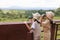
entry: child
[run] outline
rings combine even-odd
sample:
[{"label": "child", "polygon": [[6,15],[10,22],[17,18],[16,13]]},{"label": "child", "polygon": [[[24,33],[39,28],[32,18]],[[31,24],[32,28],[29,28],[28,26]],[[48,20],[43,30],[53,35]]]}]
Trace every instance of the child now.
[{"label": "child", "polygon": [[33,37],[34,35],[34,40],[41,40],[41,32],[39,19],[40,18],[40,14],[39,13],[35,13],[34,15],[33,13],[33,22],[30,29],[31,30],[30,33],[34,32],[32,33],[34,34]]},{"label": "child", "polygon": [[40,15],[39,13],[35,13],[34,15],[33,13],[33,18],[34,22],[32,24],[30,33],[31,32],[35,33],[34,34],[34,40],[41,40],[41,36],[40,38],[41,34],[40,23],[39,21]]},{"label": "child", "polygon": [[24,22],[28,29],[31,30],[31,27],[30,27],[33,22],[33,17],[31,16],[29,16],[29,21],[27,21],[31,24],[29,25],[28,26],[27,22]]},{"label": "child", "polygon": [[42,22],[42,25],[44,29],[44,40],[50,40],[51,34],[50,30],[51,28],[51,20],[53,20],[54,13],[50,11],[48,12],[46,12],[46,20]]}]

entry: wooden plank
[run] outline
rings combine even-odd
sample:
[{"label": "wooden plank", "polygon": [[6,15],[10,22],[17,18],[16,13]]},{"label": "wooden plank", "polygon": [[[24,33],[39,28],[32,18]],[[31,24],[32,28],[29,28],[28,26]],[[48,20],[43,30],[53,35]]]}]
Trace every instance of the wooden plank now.
[{"label": "wooden plank", "polygon": [[[26,26],[24,23],[19,24],[21,23],[11,23],[13,24],[9,23],[10,24],[6,23],[8,24],[2,23],[4,24],[0,24],[0,40],[29,40],[27,39],[32,40],[34,40],[31,38],[33,38],[31,33],[27,33],[30,31]],[[28,34],[28,35],[27,36],[27,34]]]}]

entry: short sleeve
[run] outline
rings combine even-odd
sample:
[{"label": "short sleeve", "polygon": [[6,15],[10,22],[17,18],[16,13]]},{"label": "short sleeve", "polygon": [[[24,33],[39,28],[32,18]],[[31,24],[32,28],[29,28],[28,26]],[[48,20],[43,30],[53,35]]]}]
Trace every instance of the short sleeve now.
[{"label": "short sleeve", "polygon": [[35,29],[35,22],[33,22],[31,26],[31,28]]}]

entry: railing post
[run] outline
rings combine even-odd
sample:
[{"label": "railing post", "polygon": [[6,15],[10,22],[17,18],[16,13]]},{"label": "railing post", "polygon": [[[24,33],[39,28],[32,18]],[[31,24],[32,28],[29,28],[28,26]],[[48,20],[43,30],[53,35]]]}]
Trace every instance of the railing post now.
[{"label": "railing post", "polygon": [[58,28],[58,24],[56,24],[56,29],[55,36],[55,40],[57,40],[56,37],[57,39],[57,34]]},{"label": "railing post", "polygon": [[53,23],[51,27],[51,40],[56,40],[54,39],[55,37],[55,23]]}]

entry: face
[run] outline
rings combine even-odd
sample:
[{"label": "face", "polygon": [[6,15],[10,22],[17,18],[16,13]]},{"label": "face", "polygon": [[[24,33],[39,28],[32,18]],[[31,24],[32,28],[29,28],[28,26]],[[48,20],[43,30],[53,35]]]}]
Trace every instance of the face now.
[{"label": "face", "polygon": [[30,21],[32,24],[33,20],[34,19],[29,19],[29,23]]}]

